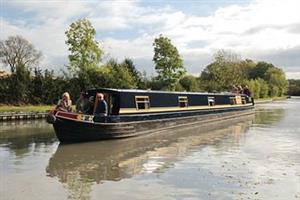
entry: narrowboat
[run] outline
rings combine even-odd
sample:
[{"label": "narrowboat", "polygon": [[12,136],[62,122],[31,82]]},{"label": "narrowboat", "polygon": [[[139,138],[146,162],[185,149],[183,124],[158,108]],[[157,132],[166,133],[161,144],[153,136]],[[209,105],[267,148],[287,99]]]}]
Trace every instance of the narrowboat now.
[{"label": "narrowboat", "polygon": [[215,122],[226,119],[236,118],[253,113],[254,103],[253,99],[243,94],[223,93],[206,93],[184,92],[175,92],[144,90],[112,89],[104,88],[92,89],[87,91],[88,97],[94,97],[99,93],[103,94],[108,106],[108,112],[106,116],[96,116],[79,113],[55,111],[48,114],[47,121],[52,124],[58,139],[64,143],[83,142],[110,139],[124,138],[148,134],[175,127],[193,126]]}]

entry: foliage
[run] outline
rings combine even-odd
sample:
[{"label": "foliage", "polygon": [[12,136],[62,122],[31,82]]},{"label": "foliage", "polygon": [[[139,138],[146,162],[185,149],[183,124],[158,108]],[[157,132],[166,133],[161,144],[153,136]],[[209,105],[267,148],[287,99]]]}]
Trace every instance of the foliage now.
[{"label": "foliage", "polygon": [[115,88],[117,85],[117,88],[125,88],[129,89],[132,88],[136,88],[136,80],[135,78],[130,72],[127,65],[122,64],[118,64],[115,60],[110,60],[106,66],[108,72],[107,76],[110,81],[109,80],[111,88]]},{"label": "foliage", "polygon": [[202,88],[203,86],[206,91],[212,92],[217,91],[230,91],[231,85],[249,85],[251,91],[254,98],[265,98],[269,96],[273,97],[276,96],[280,96],[284,95],[287,91],[288,83],[286,79],[283,71],[270,63],[262,62],[255,63],[254,61],[248,59],[244,60],[239,60],[235,59],[234,60],[235,56],[228,56],[228,53],[222,51],[217,53],[214,62],[208,65],[203,71],[200,76]]},{"label": "foliage", "polygon": [[161,35],[159,37],[155,39],[153,44],[154,48],[154,55],[153,60],[155,64],[155,68],[158,75],[157,79],[162,82],[164,82],[167,87],[166,89],[171,90],[175,90],[175,87],[180,78],[186,73],[185,69],[183,65],[183,61],[179,54],[179,53],[176,47],[172,44],[170,39]]},{"label": "foliage", "polygon": [[92,83],[89,77],[89,72],[93,71],[99,64],[101,60],[103,53],[102,49],[100,48],[99,44],[95,39],[96,32],[92,25],[90,21],[86,19],[81,19],[71,24],[69,29],[65,33],[67,38],[66,43],[69,47],[68,50],[70,51],[68,68],[72,75],[79,78],[81,88],[84,89],[88,88]]},{"label": "foliage", "polygon": [[288,95],[296,96],[300,96],[300,80],[298,80],[290,79],[292,80],[288,80],[289,84],[288,93]]},{"label": "foliage", "polygon": [[[269,95],[273,97],[276,96],[283,96],[287,91],[288,85],[288,81],[287,81],[283,72],[281,69],[273,67],[274,68],[269,68],[266,73],[266,79],[269,83],[271,90],[269,91],[273,93]],[[273,90],[275,91],[272,91]],[[278,92],[275,92],[276,91]]]},{"label": "foliage", "polygon": [[140,86],[141,86],[142,82],[142,73],[137,70],[136,67],[133,62],[132,59],[128,58],[126,58],[120,65],[128,70],[128,71],[134,80],[137,85]]},{"label": "foliage", "polygon": [[273,64],[268,63],[264,62],[259,62],[252,68],[254,69],[251,69],[249,76],[250,79],[255,79],[257,78],[266,79],[268,70],[272,68],[275,68]]},{"label": "foliage", "polygon": [[199,81],[195,76],[189,75],[187,75],[182,78],[181,78],[179,82],[182,87],[185,91],[189,91],[193,92],[200,91]]},{"label": "foliage", "polygon": [[[0,77],[0,104],[13,104],[17,105],[32,104],[56,104],[62,93],[68,91],[74,103],[78,97],[79,93],[84,89],[93,88],[134,88],[160,90],[193,91],[206,91],[210,92],[225,91],[231,91],[232,85],[248,85],[254,98],[262,98],[280,96],[285,95],[289,86],[289,95],[300,95],[300,82],[297,80],[291,80],[289,85],[282,70],[270,63],[262,62],[257,63],[249,59],[241,60],[238,55],[223,50],[216,52],[214,61],[205,68],[199,78],[192,75],[185,75],[185,68],[176,47],[172,45],[169,38],[161,36],[154,41],[154,55],[153,59],[158,76],[148,78],[145,73],[140,73],[132,60],[127,58],[118,64],[117,60],[112,59],[105,63],[100,64],[103,52],[100,48],[98,42],[94,39],[95,35],[95,30],[87,19],[83,19],[74,22],[66,32],[70,53],[69,73],[62,76],[56,76],[53,71],[43,70],[37,66],[42,54],[37,49],[26,40],[20,36],[12,36],[0,43],[0,58],[3,65],[10,68],[11,74]],[[18,48],[22,49],[17,52]]]},{"label": "foliage", "polygon": [[7,40],[0,41],[0,60],[4,66],[9,66],[11,73],[9,77],[8,76],[4,82],[5,86],[1,86],[2,88],[6,86],[8,90],[6,92],[7,95],[6,102],[11,103],[28,103],[30,100],[30,96],[29,91],[31,78],[30,73],[32,66],[37,65],[42,55],[31,43],[24,38],[20,36],[9,36]]}]

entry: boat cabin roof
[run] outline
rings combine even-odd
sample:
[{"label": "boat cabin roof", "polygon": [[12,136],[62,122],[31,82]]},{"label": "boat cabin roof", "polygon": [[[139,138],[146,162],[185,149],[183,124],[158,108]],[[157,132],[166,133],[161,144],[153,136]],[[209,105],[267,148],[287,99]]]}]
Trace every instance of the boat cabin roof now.
[{"label": "boat cabin roof", "polygon": [[105,88],[98,88],[96,89],[92,89],[88,90],[88,93],[91,94],[95,94],[99,92],[104,93],[139,93],[158,94],[158,93],[165,94],[172,94],[189,95],[210,95],[237,95],[230,92],[213,93],[203,92],[189,92],[167,91],[149,90],[131,89],[123,89]]}]

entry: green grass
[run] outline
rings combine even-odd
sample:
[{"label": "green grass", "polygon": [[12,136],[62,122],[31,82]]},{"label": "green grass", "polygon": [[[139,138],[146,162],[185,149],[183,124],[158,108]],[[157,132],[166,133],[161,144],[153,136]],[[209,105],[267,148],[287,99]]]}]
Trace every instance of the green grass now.
[{"label": "green grass", "polygon": [[54,105],[23,105],[19,106],[9,105],[0,105],[0,113],[3,112],[44,112],[48,110],[50,110],[54,108]]}]

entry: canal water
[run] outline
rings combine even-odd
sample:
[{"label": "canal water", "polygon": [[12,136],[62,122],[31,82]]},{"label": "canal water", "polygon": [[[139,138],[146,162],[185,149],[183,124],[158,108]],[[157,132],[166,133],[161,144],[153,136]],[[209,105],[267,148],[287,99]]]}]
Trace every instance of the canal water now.
[{"label": "canal water", "polygon": [[196,127],[164,132],[145,137],[138,137],[128,139],[77,144],[60,145],[55,136],[51,126],[42,121],[32,121],[4,122],[0,123],[0,200],[13,199],[44,199],[155,199],[173,200],[182,199],[258,199],[283,200],[300,199],[300,98],[293,98],[288,100],[265,104],[257,105],[255,114],[223,126],[208,130]]}]

